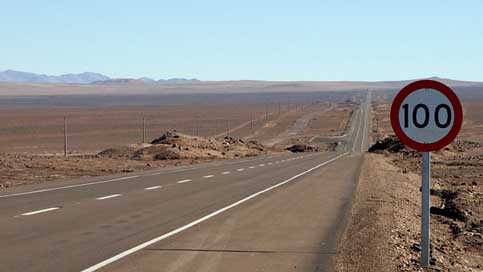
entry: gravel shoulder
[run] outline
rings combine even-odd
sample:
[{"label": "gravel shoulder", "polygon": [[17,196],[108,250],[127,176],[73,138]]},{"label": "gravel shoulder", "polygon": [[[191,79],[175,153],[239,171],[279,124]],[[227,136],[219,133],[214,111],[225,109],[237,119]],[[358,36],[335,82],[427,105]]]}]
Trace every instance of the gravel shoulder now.
[{"label": "gravel shoulder", "polygon": [[[337,262],[337,271],[425,271],[419,266],[420,238],[420,178],[418,164],[420,158],[410,158],[401,154],[366,154],[347,230],[339,246]],[[482,188],[480,181],[464,182],[462,177],[450,170],[447,166],[455,163],[454,158],[465,157],[461,154],[452,156],[448,154],[436,154],[432,188],[433,192],[431,221],[432,267],[426,271],[483,271],[483,265],[481,224],[483,219],[481,206],[482,196]],[[445,200],[439,192],[458,192],[458,197],[454,198],[455,207],[461,211],[465,219],[454,217],[450,214],[438,214],[434,211],[445,210]],[[449,177],[441,177],[441,173],[450,173]],[[479,166],[468,170],[481,171]]]},{"label": "gravel shoulder", "polygon": [[391,175],[395,175],[396,169],[392,166],[386,163],[381,157],[371,154],[366,154],[364,159],[357,189],[353,203],[347,229],[340,243],[336,263],[336,271],[396,271],[396,266],[393,259],[396,254],[390,243],[391,230],[395,223],[392,205],[394,201],[393,191],[397,185],[397,180]]}]

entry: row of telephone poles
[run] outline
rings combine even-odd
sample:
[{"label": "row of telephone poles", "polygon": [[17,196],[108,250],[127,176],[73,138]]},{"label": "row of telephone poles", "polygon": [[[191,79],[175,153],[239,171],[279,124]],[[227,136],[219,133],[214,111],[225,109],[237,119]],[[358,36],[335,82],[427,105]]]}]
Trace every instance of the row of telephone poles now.
[{"label": "row of telephone poles", "polygon": [[[276,112],[276,116],[280,116],[282,113],[282,104],[280,100],[275,104],[277,109],[273,110],[274,103],[265,103],[265,111],[261,119],[256,120],[254,116],[259,115],[252,111],[250,113],[250,120],[249,124],[252,131],[255,127],[255,123],[261,121],[268,122],[270,115],[274,115]],[[68,143],[68,120],[67,116],[64,116],[63,121],[63,150],[64,156],[68,157],[69,148]],[[213,135],[219,135],[218,131],[220,126],[219,125],[220,121],[223,123],[221,127],[225,126],[225,136],[229,137],[231,129],[230,125],[230,120],[226,119],[215,119],[215,124],[214,131]],[[193,116],[192,131],[192,135],[196,136],[200,136],[200,115]],[[292,108],[296,110],[294,111],[303,110],[303,105],[294,103],[291,103],[290,99],[287,99],[286,112],[290,112]],[[146,131],[146,126],[147,120],[144,115],[142,118],[142,131],[141,135],[142,139],[142,143],[146,143],[147,134]],[[176,131],[176,124],[174,124],[174,128]],[[272,104],[272,111],[270,111],[271,106]]]}]

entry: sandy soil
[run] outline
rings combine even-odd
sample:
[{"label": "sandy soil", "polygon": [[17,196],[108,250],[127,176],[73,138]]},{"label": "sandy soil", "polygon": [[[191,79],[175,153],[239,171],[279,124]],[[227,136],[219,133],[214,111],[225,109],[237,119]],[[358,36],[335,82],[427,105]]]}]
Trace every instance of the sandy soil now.
[{"label": "sandy soil", "polygon": [[187,105],[152,107],[97,107],[93,108],[79,107],[61,107],[30,109],[6,109],[0,111],[0,152],[17,153],[50,154],[63,152],[63,130],[64,116],[67,116],[67,131],[68,151],[72,154],[80,154],[95,153],[107,148],[118,145],[124,145],[142,142],[142,136],[143,118],[145,118],[146,130],[146,141],[168,130],[176,130],[183,133],[202,136],[223,136],[227,135],[238,138],[246,138],[261,141],[272,139],[287,130],[295,121],[303,116],[313,112],[324,112],[331,107],[337,108],[327,119],[321,120],[310,133],[338,133],[343,130],[338,122],[339,118],[348,118],[347,114],[336,106],[332,106],[327,103],[321,103],[316,105],[306,105],[302,110],[293,108],[289,113],[286,106],[280,108],[280,115],[277,104],[239,104]]},{"label": "sandy soil", "polygon": [[[420,175],[416,173],[400,167],[401,162],[406,160],[393,158],[397,155],[384,155],[370,154],[366,156],[349,225],[341,245],[337,265],[338,271],[423,271],[419,265],[420,217]],[[483,244],[482,229],[482,204],[483,194],[481,183],[472,183],[464,185],[454,185],[446,187],[447,183],[437,179],[433,184],[433,189],[445,187],[451,192],[457,192],[456,198],[450,200],[436,196],[432,196],[432,207],[441,207],[453,205],[463,214],[466,219],[455,218],[450,215],[431,215],[432,248],[432,269],[436,271],[483,271],[483,258],[481,250]]]},{"label": "sandy soil", "polygon": [[397,271],[396,266],[394,244],[390,243],[391,234],[395,224],[394,211],[394,203],[393,190],[398,187],[398,180],[393,178],[398,172],[395,167],[388,164],[381,158],[375,155],[366,155],[363,164],[355,199],[352,207],[351,216],[348,222],[348,227],[344,235],[343,239],[340,243],[336,266],[337,271]]},{"label": "sandy soil", "polygon": [[[4,110],[0,115],[4,122],[0,122],[0,128],[4,133],[0,135],[1,150],[8,152],[0,153],[0,187],[4,187],[89,176],[95,176],[151,169],[175,165],[190,164],[213,160],[260,155],[269,152],[288,152],[284,149],[291,144],[307,144],[309,139],[305,134],[305,126],[298,128],[302,134],[286,135],[302,119],[307,119],[306,126],[313,122],[306,117],[324,113],[330,117],[320,120],[310,129],[310,133],[321,135],[344,132],[351,110],[346,104],[330,103],[315,103],[304,107],[292,107],[290,111],[281,107],[279,114],[278,105],[241,104],[237,105],[225,104],[186,106],[142,107],[143,112],[146,117],[146,140],[148,141],[170,129],[193,136],[195,140],[190,143],[173,142],[166,146],[147,147],[141,151],[131,147],[140,145],[142,134],[142,120],[141,109],[136,107],[110,108],[48,108],[13,110]],[[277,145],[271,148],[260,147],[264,152],[246,150],[239,152],[236,156],[219,146],[214,147],[203,136],[218,135],[215,141],[222,141],[226,134],[235,139],[244,139],[247,146],[251,140],[266,144],[274,139]],[[63,145],[62,123],[64,114],[68,115],[68,131],[69,157],[60,156]],[[317,146],[311,150],[326,151],[334,148],[329,142]],[[158,155],[161,151],[169,155],[164,156]],[[222,127],[226,121],[227,127]],[[179,148],[183,151],[180,155]]]},{"label": "sandy soil", "polygon": [[346,130],[353,112],[357,106],[351,103],[342,103],[330,111],[320,111],[314,114],[307,125],[304,130],[304,134],[309,135],[334,136],[339,136],[343,134]]},{"label": "sandy soil", "polygon": [[[146,94],[161,93],[165,94],[174,93],[192,94],[201,93],[262,93],[273,92],[284,93],[297,91],[302,92],[341,91],[348,91],[369,89],[386,91],[401,88],[411,81],[378,81],[374,82],[364,81],[269,81],[239,80],[237,81],[204,81],[187,84],[144,84],[139,82],[135,82],[127,84],[40,84],[0,82],[0,96],[13,94],[22,95],[95,94]],[[482,82],[459,81],[441,78],[432,78],[455,88],[460,88],[476,89],[481,88]]]},{"label": "sandy soil", "polygon": [[97,152],[109,147],[142,142],[142,136],[143,116],[146,121],[146,140],[158,136],[166,130],[175,129],[181,132],[193,135],[209,136],[225,131],[228,125],[234,127],[250,119],[251,113],[257,118],[261,116],[265,110],[265,106],[256,104],[242,105],[214,105],[143,107],[95,108],[53,108],[4,110],[0,112],[0,152],[58,153],[63,151],[63,117],[67,116],[68,145],[71,153],[80,153]]},{"label": "sandy soil", "polygon": [[268,149],[254,142],[246,142],[229,138],[207,138],[196,136],[183,135],[178,133],[168,132],[151,144],[142,144],[109,148],[95,155],[82,155],[65,157],[61,156],[45,155],[11,154],[0,154],[0,188],[29,184],[40,183],[48,181],[63,180],[81,177],[104,175],[153,169],[170,166],[185,165],[216,160],[258,156],[258,155],[277,152],[277,150]]},{"label": "sandy soil", "polygon": [[266,145],[272,146],[275,145],[284,145],[298,143],[307,143],[313,136],[324,136],[341,135],[345,132],[353,110],[357,105],[341,103],[316,103],[318,104],[308,105],[296,111],[284,113],[277,118],[267,121],[260,128],[250,135],[246,136],[247,139],[255,139]]}]

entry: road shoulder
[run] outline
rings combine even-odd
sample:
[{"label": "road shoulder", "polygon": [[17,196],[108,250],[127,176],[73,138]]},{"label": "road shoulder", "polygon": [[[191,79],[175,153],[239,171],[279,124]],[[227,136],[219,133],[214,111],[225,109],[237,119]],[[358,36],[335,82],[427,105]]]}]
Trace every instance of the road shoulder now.
[{"label": "road shoulder", "polygon": [[365,154],[360,175],[357,190],[353,202],[347,227],[342,239],[339,244],[336,265],[337,271],[397,271],[393,260],[396,253],[392,249],[390,241],[391,231],[395,222],[394,219],[393,206],[394,198],[393,193],[397,184],[395,177],[397,174],[397,169],[387,163],[381,158],[372,154]]},{"label": "road shoulder", "polygon": [[[420,190],[421,178],[418,172],[418,164],[414,166],[412,170],[408,167],[410,158],[398,155],[366,154],[363,165],[357,191],[347,229],[339,245],[336,266],[338,271],[481,271],[482,263],[482,256],[477,244],[481,236],[476,227],[471,231],[461,222],[437,214],[431,213],[431,243],[432,249],[431,267],[425,270],[420,265],[420,223],[421,219],[420,210]],[[441,182],[441,172],[448,172],[448,169],[440,166],[444,161],[434,161],[434,167],[432,191],[437,192],[442,191],[437,184]],[[441,200],[434,194],[431,198],[432,207],[441,207]],[[478,193],[474,191],[472,201],[478,201]],[[475,214],[477,217],[477,212],[466,211],[468,215]],[[417,157],[411,159],[417,162],[421,159]],[[468,220],[468,225],[475,224]]]}]

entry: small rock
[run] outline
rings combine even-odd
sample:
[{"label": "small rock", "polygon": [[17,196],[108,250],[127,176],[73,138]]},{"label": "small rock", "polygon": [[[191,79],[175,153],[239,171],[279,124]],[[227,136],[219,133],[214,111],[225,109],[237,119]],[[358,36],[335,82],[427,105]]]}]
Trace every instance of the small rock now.
[{"label": "small rock", "polygon": [[421,250],[420,245],[418,244],[414,244],[411,246],[411,250],[418,252],[422,251]]}]

